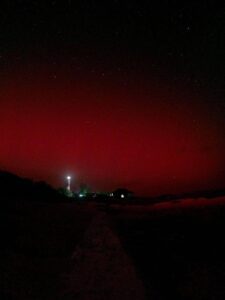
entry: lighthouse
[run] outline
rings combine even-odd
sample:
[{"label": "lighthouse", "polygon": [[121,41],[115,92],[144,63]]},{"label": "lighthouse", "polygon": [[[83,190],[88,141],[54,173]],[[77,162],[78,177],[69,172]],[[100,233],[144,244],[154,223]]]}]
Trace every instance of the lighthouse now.
[{"label": "lighthouse", "polygon": [[71,176],[67,176],[66,179],[67,177],[67,190],[70,191],[71,191]]}]

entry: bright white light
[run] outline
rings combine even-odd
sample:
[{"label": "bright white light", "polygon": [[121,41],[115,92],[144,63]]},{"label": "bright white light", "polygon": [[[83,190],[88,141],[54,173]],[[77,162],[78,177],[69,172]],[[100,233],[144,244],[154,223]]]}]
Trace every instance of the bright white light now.
[{"label": "bright white light", "polygon": [[110,197],[113,197],[114,196],[113,193],[110,193]]},{"label": "bright white light", "polygon": [[71,176],[68,176],[66,177],[67,181],[67,190],[70,191],[71,189],[70,185],[71,183]]},{"label": "bright white light", "polygon": [[80,193],[79,196],[80,198],[84,197],[84,195]]},{"label": "bright white light", "polygon": [[125,198],[124,194],[121,194],[121,198]]}]

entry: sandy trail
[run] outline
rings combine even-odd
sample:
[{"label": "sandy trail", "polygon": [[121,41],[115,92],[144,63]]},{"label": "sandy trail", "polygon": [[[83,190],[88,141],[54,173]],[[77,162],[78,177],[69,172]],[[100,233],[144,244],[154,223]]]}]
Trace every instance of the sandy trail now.
[{"label": "sandy trail", "polygon": [[92,300],[142,300],[146,299],[143,285],[140,279],[138,278],[133,265],[130,259],[125,252],[117,236],[110,227],[109,222],[105,213],[99,212],[92,222],[85,234],[83,240],[76,248],[72,258],[72,270],[66,277],[66,290],[62,296],[63,299]]}]

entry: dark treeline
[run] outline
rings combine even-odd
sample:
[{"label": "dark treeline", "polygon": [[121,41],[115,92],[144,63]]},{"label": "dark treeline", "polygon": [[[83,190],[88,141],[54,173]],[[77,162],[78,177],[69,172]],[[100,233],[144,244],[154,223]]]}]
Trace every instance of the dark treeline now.
[{"label": "dark treeline", "polygon": [[[55,189],[45,182],[41,181],[36,182],[26,178],[22,178],[14,174],[4,171],[0,171],[0,197],[3,201],[8,199],[10,201],[8,202],[27,201],[54,202],[67,201],[71,202],[73,198],[67,197],[65,193],[61,193],[60,191]],[[172,201],[181,199],[192,198],[196,199],[201,198],[213,198],[223,196],[225,196],[225,188],[221,189],[213,190],[204,190],[184,193],[178,194],[169,194],[161,195],[153,197],[137,197],[131,194],[129,197],[127,196],[123,199],[119,197],[114,197],[112,198],[106,195],[99,195],[91,200],[98,201],[117,202],[123,204],[133,203],[134,204],[150,204],[168,201]],[[125,194],[130,191],[123,189],[119,189],[115,191],[127,191],[122,193]],[[90,198],[86,197],[87,201]]]},{"label": "dark treeline", "polygon": [[0,171],[0,196],[3,201],[8,200],[10,201],[8,202],[27,201],[54,202],[64,201],[69,198],[62,195],[56,190],[46,183],[42,181],[36,182],[26,178],[22,178],[18,176],[8,172],[4,171]]}]

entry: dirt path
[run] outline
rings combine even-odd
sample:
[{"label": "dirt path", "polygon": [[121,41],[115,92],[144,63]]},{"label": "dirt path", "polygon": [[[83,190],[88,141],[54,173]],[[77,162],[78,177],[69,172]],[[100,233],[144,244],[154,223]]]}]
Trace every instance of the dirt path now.
[{"label": "dirt path", "polygon": [[76,248],[72,258],[72,269],[66,278],[66,290],[62,296],[63,299],[90,300],[142,300],[146,299],[143,284],[137,276],[135,270],[131,261],[124,251],[122,246],[116,234],[110,229],[109,222],[105,213],[99,212],[100,213],[96,216],[86,232],[82,241]]}]

